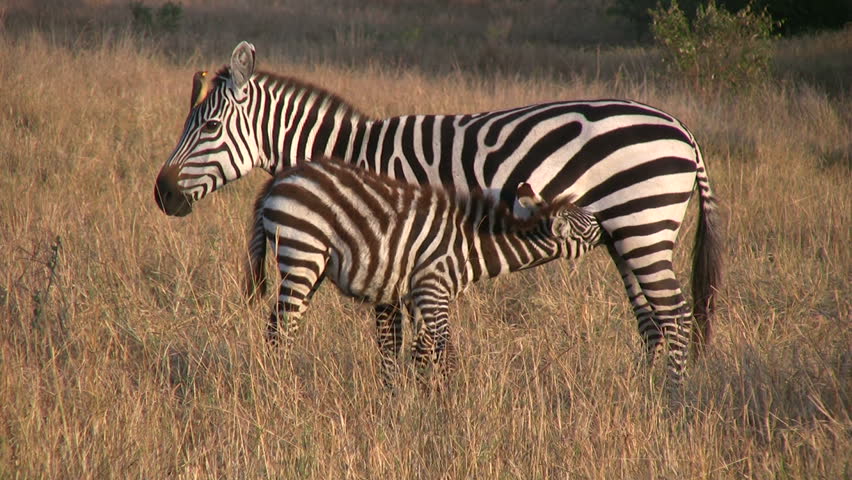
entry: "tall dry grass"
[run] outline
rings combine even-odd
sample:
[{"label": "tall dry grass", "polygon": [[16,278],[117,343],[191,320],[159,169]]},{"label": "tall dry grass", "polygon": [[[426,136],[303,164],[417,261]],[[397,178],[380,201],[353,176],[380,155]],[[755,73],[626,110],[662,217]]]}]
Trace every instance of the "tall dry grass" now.
[{"label": "tall dry grass", "polygon": [[[726,209],[728,266],[713,348],[689,370],[684,411],[669,408],[653,375],[640,365],[641,345],[617,273],[602,250],[573,263],[553,265],[476,286],[452,310],[452,327],[463,355],[458,373],[443,392],[427,394],[406,380],[394,396],[380,388],[370,311],[324,287],[316,298],[294,351],[287,358],[267,347],[262,335],[269,306],[248,306],[241,296],[240,283],[251,200],[264,174],[256,173],[201,202],[189,218],[166,218],[152,201],[154,177],[176,141],[187,108],[192,71],[221,64],[227,57],[178,62],[132,36],[116,35],[91,48],[72,49],[42,33],[0,37],[0,242],[0,474],[0,478],[405,478],[842,478],[850,476],[852,356],[850,225],[850,97],[830,97],[807,84],[783,83],[747,97],[704,99],[668,85],[609,77],[565,81],[463,74],[431,75],[382,66],[350,67],[287,61],[258,52],[262,67],[312,80],[374,114],[475,111],[559,98],[630,97],[659,106],[683,119],[703,142],[711,180]],[[687,281],[692,215],[676,258],[682,280]]]}]

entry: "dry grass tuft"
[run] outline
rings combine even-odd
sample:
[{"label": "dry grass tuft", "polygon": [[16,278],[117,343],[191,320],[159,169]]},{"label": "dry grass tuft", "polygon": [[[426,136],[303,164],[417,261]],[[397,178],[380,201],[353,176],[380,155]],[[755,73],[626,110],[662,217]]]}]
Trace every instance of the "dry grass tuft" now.
[{"label": "dry grass tuft", "polygon": [[[850,99],[790,81],[751,97],[709,100],[657,84],[612,78],[565,81],[456,74],[433,76],[400,69],[288,63],[260,57],[264,67],[306,78],[335,91],[372,114],[473,111],[557,98],[630,97],[659,106],[683,119],[704,143],[712,182],[726,209],[728,268],[713,348],[690,368],[684,411],[672,410],[659,394],[658,376],[637,365],[642,351],[617,274],[602,250],[570,265],[553,265],[478,286],[458,302],[451,316],[462,357],[458,374],[443,393],[425,394],[407,381],[394,396],[380,389],[370,310],[323,288],[289,359],[266,347],[262,334],[268,306],[249,306],[241,297],[240,283],[251,201],[263,174],[257,173],[204,200],[189,218],[166,218],[152,199],[153,179],[175,142],[184,118],[192,71],[219,63],[176,64],[152,46],[120,33],[94,48],[70,49],[38,32],[13,37],[0,35],[0,167],[0,357],[0,478],[182,477],[374,478],[378,477],[469,478],[843,478],[849,476],[852,319],[850,296]],[[676,263],[685,281],[693,219],[684,232]],[[62,241],[51,269],[57,237]]]}]

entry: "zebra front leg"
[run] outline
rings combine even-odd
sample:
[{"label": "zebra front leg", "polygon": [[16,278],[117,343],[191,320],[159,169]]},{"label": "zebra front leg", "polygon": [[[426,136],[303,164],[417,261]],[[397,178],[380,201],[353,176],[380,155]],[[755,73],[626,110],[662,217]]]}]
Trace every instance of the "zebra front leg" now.
[{"label": "zebra front leg", "polygon": [[270,316],[267,326],[267,342],[274,347],[281,346],[288,352],[292,345],[298,329],[299,320],[304,310],[305,304],[300,300],[291,296],[287,297],[287,300],[281,300],[287,294],[282,291]]},{"label": "zebra front leg", "polygon": [[398,375],[398,360],[403,340],[402,325],[403,312],[401,304],[382,304],[375,307],[378,346],[380,355],[380,365],[382,381],[386,388],[392,388]]}]

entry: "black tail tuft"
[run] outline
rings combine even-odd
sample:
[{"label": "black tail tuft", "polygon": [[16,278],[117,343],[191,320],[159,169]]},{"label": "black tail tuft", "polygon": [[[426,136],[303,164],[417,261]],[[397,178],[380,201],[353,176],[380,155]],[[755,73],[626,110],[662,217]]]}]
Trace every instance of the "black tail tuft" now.
[{"label": "black tail tuft", "polygon": [[694,312],[695,324],[692,331],[692,343],[695,353],[701,355],[706,345],[710,345],[712,333],[712,325],[711,318],[715,309],[716,297],[722,281],[723,248],[721,227],[721,217],[717,203],[711,193],[706,179],[699,176],[699,184],[700,202],[698,223],[693,251],[693,263],[692,296],[694,304]]}]

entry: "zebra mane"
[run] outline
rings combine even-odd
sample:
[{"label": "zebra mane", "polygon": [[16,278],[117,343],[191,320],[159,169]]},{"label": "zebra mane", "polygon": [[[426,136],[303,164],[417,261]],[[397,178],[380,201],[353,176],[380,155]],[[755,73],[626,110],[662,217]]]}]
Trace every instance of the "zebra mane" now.
[{"label": "zebra mane", "polygon": [[[291,88],[295,90],[301,90],[313,92],[322,98],[328,100],[331,110],[343,110],[355,117],[367,120],[372,120],[371,116],[365,114],[346,100],[334,93],[324,88],[297,78],[285,76],[276,73],[264,71],[256,71],[252,78],[261,79],[265,79],[269,82]],[[216,74],[212,81],[213,85],[217,87],[231,79],[230,67],[225,64]]]}]

